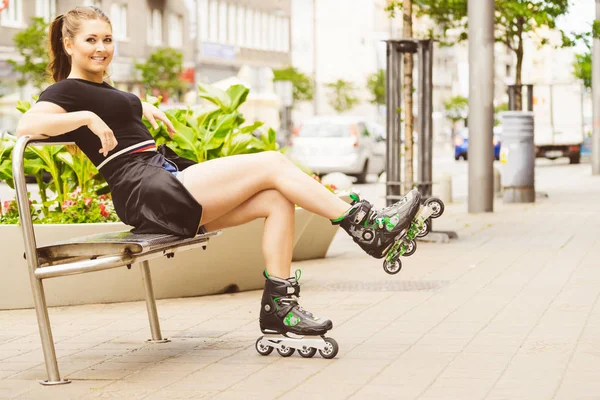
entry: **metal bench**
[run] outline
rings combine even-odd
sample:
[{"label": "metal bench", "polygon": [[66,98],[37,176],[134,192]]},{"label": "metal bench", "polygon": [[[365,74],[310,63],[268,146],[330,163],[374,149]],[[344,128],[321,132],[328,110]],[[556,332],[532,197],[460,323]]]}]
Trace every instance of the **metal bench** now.
[{"label": "metal bench", "polygon": [[87,236],[37,248],[26,184],[24,168],[24,153],[27,145],[65,145],[74,143],[66,142],[32,141],[28,135],[17,139],[12,156],[14,181],[25,250],[25,257],[27,261],[48,379],[39,383],[46,385],[66,384],[71,382],[60,377],[43,284],[44,279],[103,270],[125,266],[129,268],[136,263],[140,263],[151,333],[149,342],[162,343],[170,341],[162,337],[159,322],[148,260],[162,256],[173,257],[175,253],[199,247],[206,249],[210,237],[218,235],[221,231],[198,234],[195,238],[186,239],[172,235],[156,234],[135,234],[125,231]]}]

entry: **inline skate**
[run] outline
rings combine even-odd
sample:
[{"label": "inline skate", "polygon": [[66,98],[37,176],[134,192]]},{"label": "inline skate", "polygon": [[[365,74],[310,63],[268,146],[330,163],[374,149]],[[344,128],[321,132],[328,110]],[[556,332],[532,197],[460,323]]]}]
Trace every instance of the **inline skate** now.
[{"label": "inline skate", "polygon": [[431,218],[438,218],[444,212],[444,205],[442,201],[434,197],[429,198],[421,204],[421,196],[417,190],[413,189],[399,201],[381,210],[375,210],[369,202],[361,199],[355,193],[351,194],[352,201],[350,210],[343,216],[331,222],[341,226],[353,239],[368,254],[376,258],[384,258],[383,267],[387,274],[396,274],[401,270],[402,264],[400,260],[400,256],[410,256],[416,252],[417,246],[415,238],[426,236],[431,230]]},{"label": "inline skate", "polygon": [[264,292],[262,297],[259,321],[261,330],[264,335],[258,338],[255,344],[255,348],[259,354],[267,357],[275,348],[282,357],[289,357],[297,350],[302,357],[309,358],[313,357],[318,350],[322,357],[328,359],[334,358],[338,352],[338,345],[335,340],[324,336],[334,326],[330,320],[316,317],[298,305],[298,299],[300,292],[299,282],[301,271],[297,270],[295,276],[287,279],[272,277],[265,271],[264,275],[266,279]]}]

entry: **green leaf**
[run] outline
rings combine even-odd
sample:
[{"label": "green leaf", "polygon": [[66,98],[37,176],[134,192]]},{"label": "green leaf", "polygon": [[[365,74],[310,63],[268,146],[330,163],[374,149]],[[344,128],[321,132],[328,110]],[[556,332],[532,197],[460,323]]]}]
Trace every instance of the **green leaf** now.
[{"label": "green leaf", "polygon": [[243,85],[237,84],[238,85],[233,85],[226,90],[226,92],[229,96],[230,100],[229,112],[232,112],[238,109],[239,106],[245,102],[249,93],[249,89]]},{"label": "green leaf", "polygon": [[203,98],[211,102],[216,105],[223,110],[229,110],[231,107],[231,100],[227,93],[222,90],[215,87],[207,84],[199,83],[198,85],[199,93],[199,97]]},{"label": "green leaf", "polygon": [[223,146],[221,153],[225,156],[229,156],[237,154],[243,154],[246,152],[247,148],[251,142],[255,139],[252,135],[248,134],[239,134],[235,135],[229,135]]}]

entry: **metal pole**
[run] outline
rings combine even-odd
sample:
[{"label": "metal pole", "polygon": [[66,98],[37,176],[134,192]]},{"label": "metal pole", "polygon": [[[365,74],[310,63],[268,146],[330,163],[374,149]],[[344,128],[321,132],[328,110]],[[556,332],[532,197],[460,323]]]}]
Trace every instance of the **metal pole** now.
[{"label": "metal pole", "polygon": [[194,82],[195,104],[199,104],[200,101],[198,85],[200,82],[199,62],[200,50],[200,6],[199,4],[201,0],[195,0],[195,8],[196,30],[196,34],[194,42],[194,49],[193,53],[194,61],[193,60],[194,68]]},{"label": "metal pole", "polygon": [[527,111],[532,112],[533,110],[533,84],[528,84],[527,87]]},{"label": "metal pole", "polygon": [[151,332],[152,339],[148,340],[148,342],[161,343],[169,342],[169,339],[163,339],[161,333],[155,298],[153,288],[150,270],[148,261],[144,261],[140,263],[145,293],[145,297]]},{"label": "metal pole", "polygon": [[401,106],[401,66],[402,56],[397,47],[397,43],[391,41],[387,41],[386,58],[386,204],[391,205],[400,198],[401,192],[401,183],[400,181],[401,173],[400,134],[400,115],[399,110]]},{"label": "metal pole", "polygon": [[432,194],[432,183],[433,179],[432,174],[433,142],[432,106],[433,82],[432,78],[433,72],[433,40],[427,40],[425,43],[425,48],[423,60],[421,61],[424,65],[424,77],[423,81],[425,90],[423,114],[421,118],[424,122],[424,141],[422,145],[426,150],[423,162],[424,171],[423,176],[426,183],[424,194],[429,198]]},{"label": "metal pole", "polygon": [[418,189],[423,198],[425,196],[426,187],[424,182],[426,181],[425,174],[425,165],[424,165],[427,149],[425,141],[425,99],[427,91],[425,81],[425,50],[423,41],[419,41],[417,51],[418,79],[417,86],[418,116],[417,126],[418,134],[418,143],[417,148],[418,154],[417,177]]},{"label": "metal pole", "polygon": [[513,85],[509,85],[508,88],[508,110],[512,110],[511,111],[515,110],[515,86]]},{"label": "metal pole", "polygon": [[317,21],[316,14],[317,0],[313,0],[312,4],[313,6],[312,12],[313,26],[313,114],[318,116],[318,95],[317,72]]},{"label": "metal pole", "polygon": [[24,136],[18,139],[14,147],[12,156],[13,166],[13,174],[15,185],[19,215],[24,242],[34,303],[46,369],[48,376],[48,380],[39,382],[45,385],[55,385],[71,383],[67,380],[61,379],[57,361],[55,348],[42,280],[35,276],[36,271],[39,266],[35,233],[33,228],[24,170],[24,152],[31,137]]},{"label": "metal pole", "polygon": [[494,157],[492,143],[493,119],[494,113],[493,104],[494,82],[494,0],[468,1],[469,41],[469,134],[469,175],[468,212],[493,212],[493,161]]},{"label": "metal pole", "polygon": [[[596,37],[593,41],[592,77],[592,90],[593,112],[593,123],[592,146],[592,175],[600,175],[600,38]],[[600,0],[596,0],[596,24],[600,19]]]}]

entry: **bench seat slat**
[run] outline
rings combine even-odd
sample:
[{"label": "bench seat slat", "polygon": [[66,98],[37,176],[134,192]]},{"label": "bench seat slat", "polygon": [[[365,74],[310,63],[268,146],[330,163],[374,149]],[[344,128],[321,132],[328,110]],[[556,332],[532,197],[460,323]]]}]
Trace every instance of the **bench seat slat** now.
[{"label": "bench seat slat", "polygon": [[182,246],[198,243],[206,242],[210,237],[218,235],[221,232],[211,232],[200,234],[192,238],[184,239],[178,236],[159,234],[134,234],[128,231],[115,232],[98,234],[81,237],[55,243],[46,246],[38,247],[37,251],[41,264],[49,263],[55,260],[63,259],[73,257],[87,257],[92,258],[110,255],[123,255],[128,254],[137,256],[151,251],[155,251],[160,249],[173,247],[173,245]]}]

